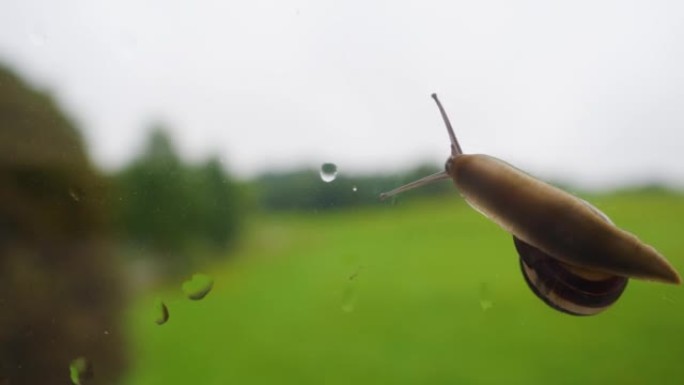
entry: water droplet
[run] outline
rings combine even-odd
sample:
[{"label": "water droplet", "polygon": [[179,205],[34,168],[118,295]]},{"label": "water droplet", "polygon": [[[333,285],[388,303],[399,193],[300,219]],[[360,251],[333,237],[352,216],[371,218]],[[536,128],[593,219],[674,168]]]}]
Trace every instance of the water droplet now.
[{"label": "water droplet", "polygon": [[80,197],[78,193],[73,189],[69,189],[69,195],[74,201],[78,202],[80,201]]},{"label": "water droplet", "polygon": [[87,358],[83,357],[78,357],[72,361],[69,368],[71,381],[76,385],[82,385],[86,384],[88,380],[92,379],[93,375],[93,368],[91,362]]},{"label": "water droplet", "polygon": [[337,176],[337,166],[333,163],[324,163],[321,167],[320,174],[321,178],[324,182],[329,183],[335,180]]},{"label": "water droplet", "polygon": [[211,290],[213,286],[213,279],[207,275],[203,274],[194,274],[190,280],[186,281],[182,285],[182,289],[188,298],[192,300],[200,300],[204,298]]},{"label": "water droplet", "polygon": [[164,302],[160,299],[157,299],[157,300],[155,304],[155,313],[156,317],[155,321],[158,325],[162,325],[167,322],[169,318],[169,314],[168,309]]},{"label": "water droplet", "polygon": [[40,47],[44,46],[47,40],[46,34],[45,33],[41,28],[35,27],[29,34],[29,40],[32,45]]},{"label": "water droplet", "polygon": [[354,311],[357,294],[356,284],[356,279],[360,272],[362,267],[358,267],[348,278],[347,285],[344,290],[342,296],[342,311],[346,313],[350,313]]},{"label": "water droplet", "polygon": [[108,335],[111,333],[107,330],[104,330],[103,334],[104,332],[104,335]]},{"label": "water droplet", "polygon": [[662,298],[664,300],[671,303],[675,303],[677,302],[673,299],[667,296],[663,295]]},{"label": "water droplet", "polygon": [[360,266],[347,278],[351,281],[357,278],[363,267],[364,266]]},{"label": "water droplet", "polygon": [[357,192],[357,190],[358,190],[356,186],[353,186],[352,189],[353,192]]},{"label": "water droplet", "polygon": [[493,302],[491,298],[491,293],[487,284],[483,282],[480,286],[480,305],[482,310],[485,311],[490,310],[493,306]]},{"label": "water droplet", "polygon": [[356,300],[356,290],[354,285],[350,285],[345,288],[342,297],[342,304],[341,309],[346,313],[350,313],[354,311],[355,304]]}]

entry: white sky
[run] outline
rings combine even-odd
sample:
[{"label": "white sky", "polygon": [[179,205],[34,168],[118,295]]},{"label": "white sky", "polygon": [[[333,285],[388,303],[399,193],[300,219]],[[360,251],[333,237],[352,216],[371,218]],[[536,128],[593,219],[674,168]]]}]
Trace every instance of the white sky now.
[{"label": "white sky", "polygon": [[102,167],[119,167],[139,150],[150,122],[159,120],[169,123],[181,153],[189,159],[201,159],[211,152],[218,153],[232,171],[246,177],[267,169],[285,169],[296,165],[335,162],[341,172],[395,171],[427,160],[442,163],[448,154],[448,138],[429,93],[437,92],[450,115],[464,151],[494,155],[540,176],[567,180],[587,186],[602,187],[652,179],[684,187],[684,2],[678,1],[459,1],[257,0],[229,1],[50,1],[4,0],[0,17],[0,58],[37,86],[51,90],[82,129],[94,158]]}]

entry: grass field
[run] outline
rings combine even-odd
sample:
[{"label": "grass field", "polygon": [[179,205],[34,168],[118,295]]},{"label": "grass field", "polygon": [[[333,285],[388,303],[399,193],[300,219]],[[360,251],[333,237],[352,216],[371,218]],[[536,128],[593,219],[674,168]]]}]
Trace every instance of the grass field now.
[{"label": "grass field", "polygon": [[[573,317],[554,311],[537,299],[524,283],[510,236],[468,207],[455,196],[437,201],[403,202],[378,209],[328,214],[290,215],[254,219],[244,245],[229,262],[206,270],[215,280],[213,291],[201,302],[183,299],[180,285],[140,298],[129,311],[128,322],[133,347],[132,370],[123,383],[135,385],[204,384],[559,384],[684,384],[684,288],[631,280],[622,298],[611,309],[595,317]],[[659,249],[680,271],[684,271],[684,197],[644,193],[592,198],[592,202],[620,225]],[[171,317],[166,325],[155,325],[154,300],[159,297],[166,299]]]}]

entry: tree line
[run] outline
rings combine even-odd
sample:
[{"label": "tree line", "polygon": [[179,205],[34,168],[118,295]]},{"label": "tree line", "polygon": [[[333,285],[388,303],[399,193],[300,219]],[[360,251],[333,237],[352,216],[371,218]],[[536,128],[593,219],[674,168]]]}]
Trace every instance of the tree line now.
[{"label": "tree line", "polygon": [[[120,240],[134,247],[142,248],[164,259],[166,267],[182,269],[200,249],[205,254],[222,255],[236,243],[245,218],[251,212],[299,211],[308,213],[392,204],[378,200],[380,193],[438,171],[438,166],[423,165],[407,172],[395,175],[378,174],[370,175],[352,175],[342,172],[332,181],[323,181],[320,169],[312,168],[275,173],[265,173],[248,181],[237,181],[215,156],[200,164],[190,164],[180,157],[167,131],[160,125],[151,129],[142,152],[124,167],[108,176],[111,184],[113,223]],[[404,194],[401,199],[453,192],[453,187],[447,181],[430,185]]]}]

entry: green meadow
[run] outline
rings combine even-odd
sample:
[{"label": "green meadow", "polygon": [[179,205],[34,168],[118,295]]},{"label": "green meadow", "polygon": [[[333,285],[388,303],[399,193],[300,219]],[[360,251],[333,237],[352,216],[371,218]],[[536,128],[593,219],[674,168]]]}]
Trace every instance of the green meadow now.
[{"label": "green meadow", "polygon": [[[456,195],[422,202],[399,199],[395,204],[353,211],[261,216],[252,219],[241,247],[225,262],[202,270],[214,278],[214,289],[201,301],[184,299],[180,283],[138,297],[126,315],[131,352],[131,371],[122,383],[134,385],[206,384],[477,384],[684,384],[684,288],[631,280],[621,299],[604,313],[591,317],[573,317],[549,308],[532,294],[523,280],[510,236],[469,207]],[[624,194],[588,198],[618,224],[659,249],[680,271],[684,271],[684,197],[665,193]],[[171,316],[165,325],[156,325],[155,298],[164,298]]]}]

